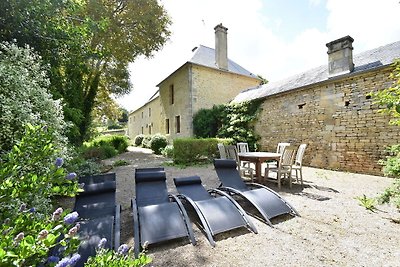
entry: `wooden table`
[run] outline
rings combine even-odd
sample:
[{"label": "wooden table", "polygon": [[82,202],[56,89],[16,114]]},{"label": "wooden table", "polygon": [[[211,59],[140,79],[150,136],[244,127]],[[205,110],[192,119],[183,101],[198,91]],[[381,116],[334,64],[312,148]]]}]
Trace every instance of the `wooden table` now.
[{"label": "wooden table", "polygon": [[269,160],[275,160],[279,161],[281,154],[277,153],[269,152],[246,152],[244,153],[238,153],[239,159],[244,161],[248,161],[254,163],[256,167],[256,176],[259,181],[260,181],[261,175],[261,165],[264,161]]}]

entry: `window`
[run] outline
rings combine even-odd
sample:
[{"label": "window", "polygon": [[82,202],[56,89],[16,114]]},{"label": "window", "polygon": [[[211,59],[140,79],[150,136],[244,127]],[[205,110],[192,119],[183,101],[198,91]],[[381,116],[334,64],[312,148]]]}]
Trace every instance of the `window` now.
[{"label": "window", "polygon": [[169,119],[167,119],[165,120],[166,134],[169,134],[170,132],[170,130]]},{"label": "window", "polygon": [[149,117],[151,117],[151,108],[149,106]]},{"label": "window", "polygon": [[180,129],[181,131],[180,126],[180,116],[175,116],[176,131],[176,133],[180,133]]},{"label": "window", "polygon": [[141,134],[144,134],[144,129],[142,125],[141,130]]},{"label": "window", "polygon": [[174,103],[174,86],[175,85],[171,84],[169,90],[169,94],[170,104],[173,105]]},{"label": "window", "polygon": [[135,116],[133,116],[133,121],[135,121]]},{"label": "window", "polygon": [[153,134],[152,133],[152,130],[151,132],[152,128],[150,124],[149,126],[149,135]]},{"label": "window", "polygon": [[143,113],[142,111],[141,116],[143,119]]}]

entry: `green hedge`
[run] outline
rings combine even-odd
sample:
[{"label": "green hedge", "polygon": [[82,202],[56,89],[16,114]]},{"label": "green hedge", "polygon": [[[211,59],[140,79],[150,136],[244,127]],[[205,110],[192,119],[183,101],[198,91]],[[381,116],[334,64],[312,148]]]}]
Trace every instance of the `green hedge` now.
[{"label": "green hedge", "polygon": [[232,144],[232,139],[205,138],[204,139],[186,138],[180,138],[174,140],[173,144],[174,150],[174,163],[179,164],[186,164],[202,162],[206,161],[210,161],[215,158],[217,158],[219,154],[217,146],[218,143],[228,144]]}]

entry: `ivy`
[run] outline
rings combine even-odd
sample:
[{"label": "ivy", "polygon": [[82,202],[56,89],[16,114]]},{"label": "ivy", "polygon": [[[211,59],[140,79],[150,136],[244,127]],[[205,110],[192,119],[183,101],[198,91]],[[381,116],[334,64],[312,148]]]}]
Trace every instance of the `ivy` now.
[{"label": "ivy", "polygon": [[226,138],[234,139],[234,142],[247,142],[251,150],[257,150],[257,141],[259,140],[259,136],[255,133],[254,124],[261,110],[260,105],[261,107],[262,100],[257,100],[253,101],[249,101],[238,103],[232,103],[213,107],[212,109],[201,109],[194,117],[193,124],[195,136],[201,138],[213,137]]}]

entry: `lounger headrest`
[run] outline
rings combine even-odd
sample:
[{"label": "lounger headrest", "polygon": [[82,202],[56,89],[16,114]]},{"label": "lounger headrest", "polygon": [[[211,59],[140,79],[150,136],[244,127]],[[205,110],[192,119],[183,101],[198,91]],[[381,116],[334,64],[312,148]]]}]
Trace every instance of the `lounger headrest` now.
[{"label": "lounger headrest", "polygon": [[103,182],[95,183],[85,185],[83,189],[85,191],[80,194],[95,194],[108,192],[117,190],[116,189],[116,182],[114,181],[107,181]]},{"label": "lounger headrest", "polygon": [[214,159],[214,164],[215,168],[235,168],[237,167],[236,162],[235,160],[229,159]]},{"label": "lounger headrest", "polygon": [[192,176],[188,177],[174,178],[174,182],[176,186],[191,185],[196,184],[200,184],[202,183],[200,177],[198,176]]},{"label": "lounger headrest", "polygon": [[135,179],[136,183],[147,182],[161,181],[165,181],[166,179],[166,175],[164,171],[158,171],[156,172],[136,172],[135,175]]}]

